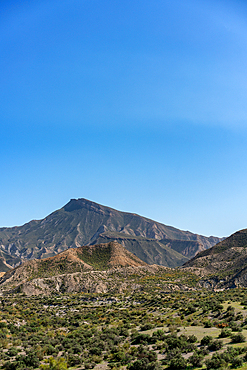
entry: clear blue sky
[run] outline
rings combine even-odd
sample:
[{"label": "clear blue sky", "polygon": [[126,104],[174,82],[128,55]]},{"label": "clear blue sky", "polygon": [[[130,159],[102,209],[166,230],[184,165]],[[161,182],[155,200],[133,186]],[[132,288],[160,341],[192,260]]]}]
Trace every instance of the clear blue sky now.
[{"label": "clear blue sky", "polygon": [[40,219],[67,203],[72,198],[85,198],[120,210],[137,213],[169,225],[205,235],[226,236],[247,226],[247,5],[245,1],[209,0],[116,0],[112,1],[100,0],[2,0],[0,6],[0,194],[1,203],[0,226],[20,225],[33,219]]}]

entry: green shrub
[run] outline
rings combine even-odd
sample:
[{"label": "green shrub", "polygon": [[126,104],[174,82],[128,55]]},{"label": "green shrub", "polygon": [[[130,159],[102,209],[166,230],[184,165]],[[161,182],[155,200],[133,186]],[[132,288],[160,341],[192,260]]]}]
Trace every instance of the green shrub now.
[{"label": "green shrub", "polygon": [[211,351],[216,351],[220,350],[223,346],[223,342],[219,340],[215,340],[213,341],[208,345],[208,349]]},{"label": "green shrub", "polygon": [[67,370],[67,363],[65,359],[61,357],[57,359],[50,357],[49,360],[49,364],[45,365],[40,365],[40,368],[43,370]]},{"label": "green shrub", "polygon": [[209,345],[213,340],[212,336],[207,335],[203,337],[201,341],[201,344],[202,346]]},{"label": "green shrub", "polygon": [[241,343],[246,341],[244,340],[246,340],[244,335],[241,333],[237,333],[239,334],[232,335],[231,338],[231,342],[234,343]]},{"label": "green shrub", "polygon": [[203,360],[204,356],[203,355],[198,353],[199,352],[195,352],[192,356],[190,356],[188,360],[190,364],[194,367],[202,367]]},{"label": "green shrub", "polygon": [[231,329],[227,328],[223,328],[221,331],[220,335],[219,333],[219,338],[225,338],[230,336],[231,334]]},{"label": "green shrub", "polygon": [[13,357],[18,355],[18,353],[20,350],[15,347],[13,347],[9,349],[7,353],[10,357]]},{"label": "green shrub", "polygon": [[242,366],[243,364],[243,359],[239,357],[234,358],[231,362],[232,369],[233,368],[237,368]]},{"label": "green shrub", "polygon": [[138,335],[133,335],[132,338],[132,344],[147,344],[151,342],[151,338],[149,334],[136,334]]},{"label": "green shrub", "polygon": [[144,323],[144,324],[140,326],[140,330],[143,331],[149,330],[154,328],[154,325],[150,323]]},{"label": "green shrub", "polygon": [[169,369],[174,370],[184,370],[187,366],[187,362],[185,358],[181,355],[176,355],[178,356],[173,357],[170,362],[169,367]]},{"label": "green shrub", "polygon": [[189,335],[187,340],[188,340],[189,343],[196,343],[197,341],[197,337],[194,335]]},{"label": "green shrub", "polygon": [[223,357],[217,353],[213,355],[211,359],[206,360],[205,362],[207,369],[208,370],[218,370],[222,367],[227,365],[227,364]]}]

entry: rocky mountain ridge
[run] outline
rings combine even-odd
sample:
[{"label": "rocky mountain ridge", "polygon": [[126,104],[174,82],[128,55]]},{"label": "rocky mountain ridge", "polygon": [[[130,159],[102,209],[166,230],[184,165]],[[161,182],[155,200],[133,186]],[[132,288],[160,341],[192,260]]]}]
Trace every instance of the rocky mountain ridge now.
[{"label": "rocky mountain ridge", "polygon": [[12,267],[18,266],[21,262],[32,259],[39,259],[53,256],[69,248],[75,248],[85,245],[115,241],[121,243],[126,249],[135,254],[146,263],[153,264],[153,263],[170,267],[176,267],[181,265],[200,251],[211,247],[222,239],[215,237],[207,237],[180,230],[173,227],[164,225],[133,213],[122,212],[82,198],[83,199],[73,199],[60,209],[41,220],[33,220],[19,227],[7,228],[0,228],[0,267],[0,271],[5,271]]}]

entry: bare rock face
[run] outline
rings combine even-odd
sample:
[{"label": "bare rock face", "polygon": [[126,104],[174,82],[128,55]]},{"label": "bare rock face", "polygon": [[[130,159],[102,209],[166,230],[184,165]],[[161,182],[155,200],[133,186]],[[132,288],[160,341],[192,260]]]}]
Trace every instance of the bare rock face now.
[{"label": "bare rock face", "polygon": [[[152,276],[158,276],[165,272],[170,275],[171,269],[162,266],[154,265],[146,265],[144,266],[130,266],[113,268],[106,271],[91,271],[60,275],[44,278],[39,278],[24,282],[20,282],[15,286],[10,286],[6,285],[2,287],[2,293],[23,293],[28,296],[39,295],[43,296],[64,293],[80,292],[81,293],[94,293],[98,294],[107,292],[113,294],[123,293],[127,291],[131,293],[143,290],[143,281],[145,282],[146,278]],[[182,290],[191,290],[192,288],[182,284],[167,281],[163,283],[166,292],[170,292]],[[137,281],[132,277],[138,277]]]},{"label": "bare rock face", "polygon": [[33,279],[32,281],[28,281],[15,288],[28,296],[37,295],[48,295],[56,293],[63,293],[65,292],[70,293],[74,292],[97,293],[106,293],[108,290],[108,285],[104,283],[100,280],[101,277],[97,275],[93,276],[82,273],[74,273],[76,274],[59,275],[55,277],[40,279]]},{"label": "bare rock face", "polygon": [[[110,292],[114,294],[118,293],[122,293],[128,290],[131,292],[138,291],[142,288],[141,284],[134,282],[132,278],[133,275],[138,276],[141,278],[151,274],[159,273],[159,271],[169,269],[162,266],[148,265],[147,266],[129,267],[121,267],[110,269],[106,271],[97,271],[79,272],[71,274],[66,274],[48,277],[46,278],[38,278],[30,280],[20,281],[15,281],[15,283],[6,281],[5,284],[0,285],[2,294],[9,293],[23,293],[27,296],[40,295],[44,296],[62,293],[71,293],[75,292],[86,293],[97,293],[97,294]],[[168,284],[171,291],[177,288],[173,284]]]},{"label": "bare rock face", "polygon": [[122,212],[84,199],[72,199],[68,204],[41,220],[34,220],[20,227],[8,228],[0,228],[0,273],[17,266],[25,260],[47,258],[55,255],[69,248],[77,248],[86,245],[93,245],[112,241],[116,241],[125,246],[128,251],[134,254],[148,264],[158,264],[170,267],[176,267],[181,265],[200,251],[209,248],[221,240],[216,237],[207,237],[180,230],[151,220],[133,213]]}]

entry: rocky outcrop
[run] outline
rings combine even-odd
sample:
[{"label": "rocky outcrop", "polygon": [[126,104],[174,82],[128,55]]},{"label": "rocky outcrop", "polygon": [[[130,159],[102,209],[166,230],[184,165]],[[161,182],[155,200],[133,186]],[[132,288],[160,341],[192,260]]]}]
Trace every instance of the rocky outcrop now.
[{"label": "rocky outcrop", "polygon": [[[109,292],[116,293],[122,293],[128,289],[131,293],[142,288],[142,285],[136,283],[132,276],[138,276],[140,280],[144,277],[151,274],[156,274],[160,271],[165,271],[167,268],[160,266],[152,265],[154,266],[147,265],[145,266],[139,266],[117,267],[104,271],[91,271],[79,272],[68,274],[62,274],[45,278],[23,279],[9,279],[1,280],[0,285],[0,290],[1,294],[18,293],[23,293],[28,296],[39,295],[47,295],[78,292],[85,293],[97,293],[97,294]],[[168,289],[174,290],[174,284],[169,284]]]}]

